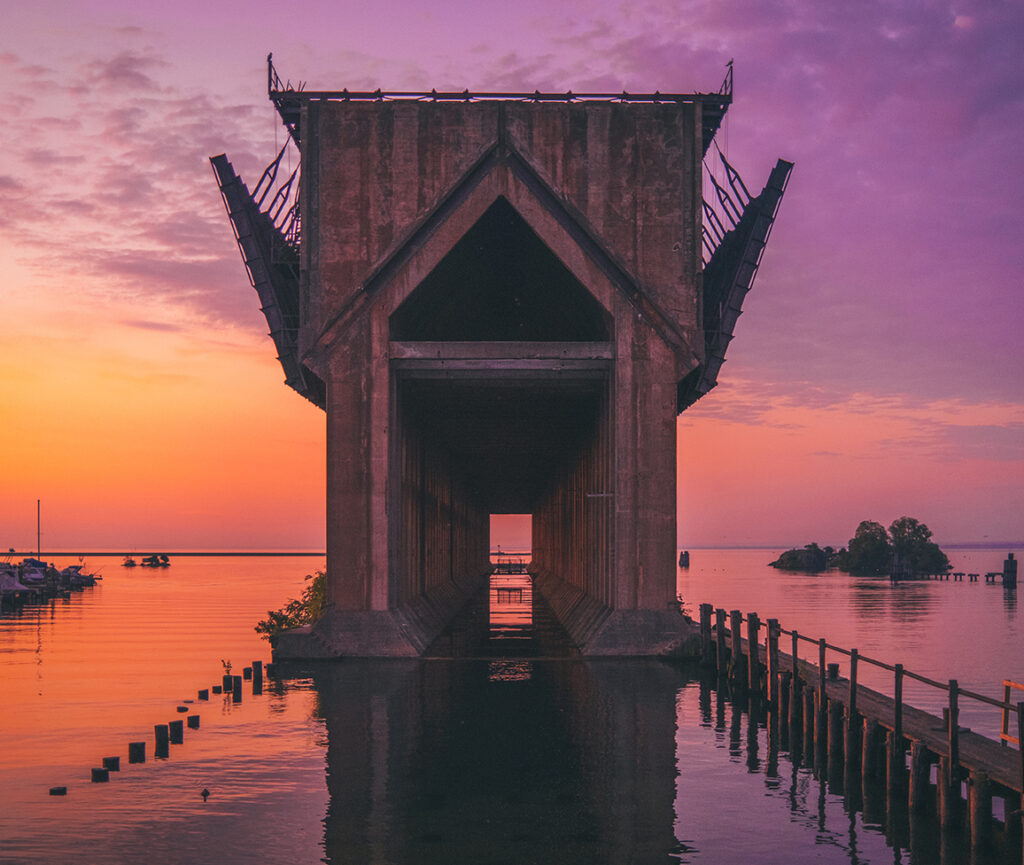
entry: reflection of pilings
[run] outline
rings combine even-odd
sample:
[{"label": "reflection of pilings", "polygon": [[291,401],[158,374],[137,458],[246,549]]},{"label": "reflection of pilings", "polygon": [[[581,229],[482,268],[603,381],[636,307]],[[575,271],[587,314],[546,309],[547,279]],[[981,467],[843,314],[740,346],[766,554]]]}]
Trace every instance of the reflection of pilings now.
[{"label": "reflection of pilings", "polygon": [[[1024,703],[1018,707],[960,690],[956,679],[946,685],[905,671],[901,664],[889,665],[817,640],[817,665],[799,658],[799,641],[816,643],[791,631],[792,655],[779,652],[778,635],[783,632],[774,619],[767,620],[767,638],[761,644],[759,615],[731,611],[726,633],[724,609],[704,612],[704,621],[716,620],[713,632],[705,639],[721,648],[713,652],[719,678],[726,673],[726,642],[730,643],[728,674],[733,687],[747,693],[753,704],[763,697],[769,710],[782,712],[777,718],[768,717],[769,744],[787,742],[791,754],[813,768],[815,776],[842,792],[852,807],[876,794],[873,786],[884,778],[886,810],[936,815],[943,830],[967,830],[976,849],[991,847],[993,835],[1001,833],[1003,842],[1020,849],[1024,814],[1014,806],[1024,790],[1024,760],[1020,754],[959,726],[958,708],[961,695],[995,705],[1017,721],[1024,742]],[[943,719],[903,704],[903,680],[906,675],[948,692],[949,706]],[[859,661],[889,670],[894,673],[893,698],[858,684]],[[849,657],[848,679],[840,677],[840,663],[826,663],[828,650]],[[992,800],[1002,798],[1009,818],[1006,828],[992,813]],[[934,763],[940,763],[934,785],[930,780]],[[911,749],[909,773],[905,762],[908,744]],[[742,622],[747,621],[747,639],[741,635]]]},{"label": "reflection of pilings", "polygon": [[[822,832],[831,833],[825,823],[826,793],[840,795],[851,822],[850,850],[856,850],[855,814],[863,813],[862,824],[882,826],[887,842],[895,848],[910,848],[910,863],[967,863],[986,865],[1019,863],[1020,836],[1016,833],[1016,817],[1005,826],[992,818],[993,785],[988,777],[975,773],[970,777],[965,808],[958,791],[942,781],[950,775],[947,760],[911,738],[909,778],[904,762],[904,744],[874,718],[862,718],[855,739],[859,754],[852,761],[846,760],[850,750],[848,717],[843,702],[826,696],[822,713],[815,690],[807,686],[795,700],[791,693],[787,705],[789,727],[800,726],[806,734],[789,737],[793,780],[788,793],[794,813],[798,807],[796,792],[802,750],[810,755],[819,788],[819,825]],[[730,757],[742,759],[749,773],[762,772],[768,789],[777,788],[785,740],[780,736],[782,699],[774,706],[747,689],[729,696],[728,743]],[[719,730],[725,730],[726,683],[709,676],[705,681],[717,690],[716,705]],[[1006,800],[1006,813],[1011,814],[1018,800],[1012,796]],[[701,714],[710,717],[711,696],[701,695],[709,709]],[[767,754],[759,735],[764,728]]]}]

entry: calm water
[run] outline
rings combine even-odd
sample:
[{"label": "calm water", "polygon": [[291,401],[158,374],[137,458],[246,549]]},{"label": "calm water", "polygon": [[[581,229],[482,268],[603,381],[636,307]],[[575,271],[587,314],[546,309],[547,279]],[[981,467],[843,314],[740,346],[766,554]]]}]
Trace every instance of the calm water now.
[{"label": "calm water", "polygon": [[[846,811],[841,794],[776,752],[765,731],[688,667],[649,662],[507,661],[350,662],[285,669],[256,697],[247,686],[241,704],[221,696],[195,703],[196,690],[220,682],[223,659],[239,669],[270,654],[251,628],[256,619],[301,591],[304,575],[323,561],[309,558],[178,558],[167,571],[128,570],[106,559],[103,583],[70,598],[0,618],[0,672],[4,697],[0,728],[0,862],[170,863],[614,863],[874,863],[939,861],[934,836],[907,852],[909,827],[885,827],[878,816]],[[891,584],[836,575],[812,577],[780,573],[764,566],[778,551],[695,551],[678,584],[690,611],[702,601],[779,618],[784,625],[928,675],[998,696],[1003,676],[1024,680],[1016,599],[998,587],[964,583]],[[177,718],[179,704],[201,714],[201,724],[163,760],[152,757],[153,725]],[[530,601],[527,593],[504,592],[500,638],[515,642]],[[1005,551],[951,553],[956,569],[982,573],[1000,568]],[[90,769],[110,755],[121,755],[122,769],[108,784],[90,784]],[[147,763],[127,764],[127,742],[147,740]],[[989,710],[962,720],[977,729],[998,727]],[[54,785],[67,785],[67,798],[47,795]]]}]

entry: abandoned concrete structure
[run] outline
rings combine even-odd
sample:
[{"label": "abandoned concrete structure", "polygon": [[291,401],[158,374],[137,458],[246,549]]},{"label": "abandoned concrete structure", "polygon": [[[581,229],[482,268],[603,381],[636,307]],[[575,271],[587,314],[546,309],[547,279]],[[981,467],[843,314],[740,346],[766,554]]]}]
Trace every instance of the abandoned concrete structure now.
[{"label": "abandoned concrete structure", "polygon": [[301,168],[285,179],[281,152],[251,193],[223,155],[211,160],[253,284],[257,289],[288,384],[326,412],[328,613],[316,627],[284,635],[275,652],[286,657],[415,656],[423,653],[489,572],[489,516],[500,513],[532,513],[535,584],[584,655],[657,655],[684,652],[692,631],[676,604],[676,415],[714,386],[744,296],[750,287],[792,165],[780,160],[761,195],[752,198],[727,162],[721,183],[701,168],[731,98],[731,71],[720,93],[683,95],[575,94],[367,93],[309,91],[281,83],[268,57],[269,94],[301,153]]}]

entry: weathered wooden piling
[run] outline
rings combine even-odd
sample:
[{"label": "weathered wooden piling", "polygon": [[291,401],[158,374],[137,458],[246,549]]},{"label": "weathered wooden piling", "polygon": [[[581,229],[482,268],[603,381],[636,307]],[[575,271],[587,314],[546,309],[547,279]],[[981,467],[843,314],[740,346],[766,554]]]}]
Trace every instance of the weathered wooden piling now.
[{"label": "weathered wooden piling", "polygon": [[238,703],[242,701],[242,676],[233,676],[231,685],[232,695],[232,703]]},{"label": "weathered wooden piling", "polygon": [[91,773],[91,781],[95,783],[109,782],[109,770],[102,768],[92,768]]},{"label": "weathered wooden piling", "polygon": [[222,676],[222,680],[221,687],[225,693],[231,691],[233,684],[233,676],[229,673],[227,673]]},{"label": "weathered wooden piling", "polygon": [[719,608],[715,610],[716,646],[716,658],[717,672],[720,677],[727,675],[728,667],[726,649],[726,610]]},{"label": "weathered wooden piling", "polygon": [[102,758],[102,766],[109,771],[120,771],[120,756],[110,756]]},{"label": "weathered wooden piling", "polygon": [[748,626],[747,631],[748,665],[748,689],[754,694],[760,695],[761,691],[761,670],[759,636],[760,622],[757,613],[749,613],[747,617]]},{"label": "weathered wooden piling", "polygon": [[843,704],[837,700],[828,700],[828,728],[827,737],[828,759],[828,772],[830,779],[836,780],[843,776],[846,764],[846,755],[844,730],[845,724]]},{"label": "weathered wooden piling", "polygon": [[49,788],[49,796],[67,796],[67,786],[56,786]]},{"label": "weathered wooden piling", "polygon": [[939,767],[936,786],[937,808],[941,825],[945,828],[954,826],[960,818],[961,785],[958,773],[953,766],[949,757],[944,755],[939,757]]},{"label": "weathered wooden piling", "polygon": [[165,758],[169,756],[169,728],[167,724],[158,724],[154,725],[155,741],[154,753],[157,758]]},{"label": "weathered wooden piling", "polygon": [[252,676],[252,671],[251,667],[244,667],[243,670],[243,680],[251,680]]},{"label": "weathered wooden piling", "polygon": [[730,615],[730,623],[731,647],[730,666],[731,678],[735,686],[741,686],[745,683],[746,663],[746,658],[742,651],[742,638],[741,634],[742,614],[740,610],[731,610]]},{"label": "weathered wooden piling", "polygon": [[816,692],[810,688],[805,688],[802,695],[803,707],[803,725],[804,759],[805,763],[813,766],[815,758],[815,744]]},{"label": "weathered wooden piling", "polygon": [[128,746],[128,756],[130,764],[139,763],[144,763],[146,759],[145,753],[146,743],[143,741],[139,742],[130,742]]},{"label": "weathered wooden piling", "polygon": [[882,777],[884,770],[884,729],[875,719],[863,718],[863,732],[861,742],[861,771],[864,777],[874,779]]},{"label": "weathered wooden piling", "polygon": [[200,725],[200,716],[195,714],[187,716],[187,726],[191,729],[199,729]]},{"label": "weathered wooden piling", "polygon": [[912,741],[910,748],[910,768],[908,796],[909,808],[911,812],[921,812],[931,805],[930,798],[930,775],[932,760],[931,752],[922,742]]},{"label": "weathered wooden piling", "polygon": [[777,706],[779,701],[779,696],[778,692],[779,686],[778,678],[779,674],[779,648],[778,644],[779,630],[779,624],[777,619],[767,619],[767,661],[766,684],[766,697],[769,702]]},{"label": "weathered wooden piling", "polygon": [[992,789],[989,777],[986,772],[973,772],[968,779],[968,805],[970,836],[972,846],[977,849],[984,849],[990,847],[992,835]]},{"label": "weathered wooden piling", "polygon": [[205,701],[209,700],[209,689],[200,689],[197,693],[197,698],[201,701]]},{"label": "weathered wooden piling", "polygon": [[258,695],[262,694],[263,682],[263,662],[255,659],[252,663],[253,679],[253,694]]},{"label": "weathered wooden piling", "polygon": [[181,720],[174,720],[169,722],[168,727],[169,741],[173,744],[182,744],[184,740],[184,722]]},{"label": "weathered wooden piling", "polygon": [[713,605],[704,603],[699,606],[699,625],[701,645],[701,664],[705,666],[710,666],[713,662],[712,651],[711,618]]}]

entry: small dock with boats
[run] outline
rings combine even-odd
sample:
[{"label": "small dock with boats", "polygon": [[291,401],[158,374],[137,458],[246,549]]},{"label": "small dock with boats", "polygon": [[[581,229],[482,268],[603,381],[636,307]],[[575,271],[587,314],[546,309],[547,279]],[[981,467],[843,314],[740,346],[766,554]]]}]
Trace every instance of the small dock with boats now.
[{"label": "small dock with boats", "polygon": [[27,557],[17,562],[13,561],[14,551],[12,550],[0,562],[0,609],[12,610],[26,603],[37,603],[50,598],[67,595],[73,591],[93,586],[103,577],[86,571],[84,562],[59,569],[38,557]]}]

